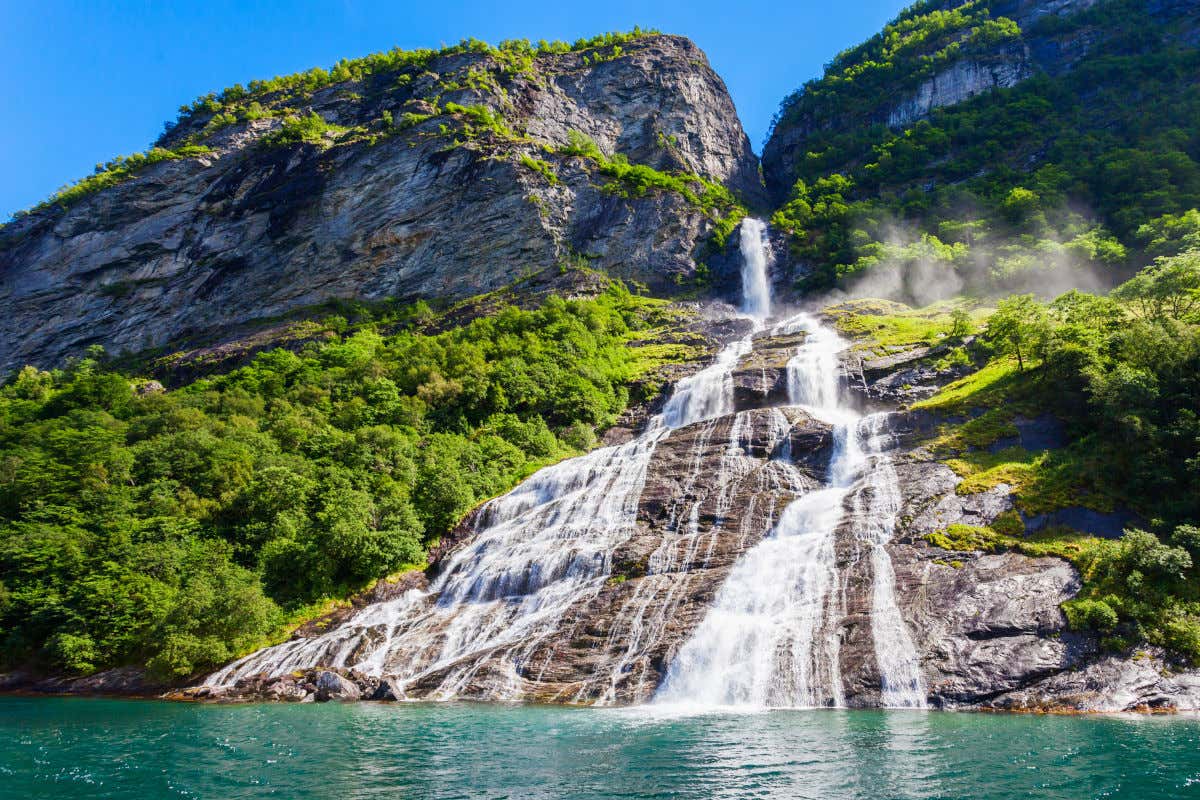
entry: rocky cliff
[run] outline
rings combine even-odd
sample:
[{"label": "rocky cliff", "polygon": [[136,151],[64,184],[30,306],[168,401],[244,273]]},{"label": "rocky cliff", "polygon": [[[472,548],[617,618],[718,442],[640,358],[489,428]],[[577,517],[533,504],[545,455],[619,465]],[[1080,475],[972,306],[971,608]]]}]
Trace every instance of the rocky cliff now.
[{"label": "rocky cliff", "polygon": [[698,264],[720,249],[740,198],[754,199],[759,191],[757,164],[724,85],[695,45],[681,37],[653,35],[568,51],[519,52],[472,45],[396,59],[384,67],[291,84],[233,92],[199,105],[156,144],[168,157],[123,173],[98,191],[61,198],[0,228],[0,303],[10,311],[0,323],[0,373],[28,363],[50,367],[96,343],[115,354],[190,342],[220,342],[240,326],[293,313],[333,298],[455,299],[490,291],[530,273],[555,269],[564,262],[581,263],[666,291],[695,284]]}]

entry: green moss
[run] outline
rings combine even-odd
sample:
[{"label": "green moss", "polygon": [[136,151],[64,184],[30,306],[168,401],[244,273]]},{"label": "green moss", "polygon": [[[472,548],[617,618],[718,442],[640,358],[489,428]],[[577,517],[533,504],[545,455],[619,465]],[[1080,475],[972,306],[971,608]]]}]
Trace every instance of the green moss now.
[{"label": "green moss", "polygon": [[991,528],[958,524],[954,524],[941,531],[929,534],[924,537],[925,541],[932,545],[948,551],[957,552],[982,551],[991,552],[1009,545],[1008,541]]},{"label": "green moss", "polygon": [[551,185],[559,185],[559,178],[552,165],[548,162],[538,158],[522,153],[520,156],[520,163],[526,168],[539,174]]}]

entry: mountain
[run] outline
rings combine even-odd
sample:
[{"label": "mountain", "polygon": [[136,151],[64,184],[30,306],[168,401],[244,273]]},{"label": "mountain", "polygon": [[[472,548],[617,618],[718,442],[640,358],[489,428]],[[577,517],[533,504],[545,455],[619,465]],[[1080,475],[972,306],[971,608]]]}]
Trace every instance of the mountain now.
[{"label": "mountain", "polygon": [[395,51],[200,97],[147,154],[116,161],[0,230],[0,295],[9,302],[0,420],[0,662],[18,671],[0,686],[151,691],[210,700],[404,698],[781,706],[880,706],[1092,711],[1200,709],[1200,178],[1199,11],[1192,2],[920,2],[784,101],[759,171],[723,85],[690,41],[640,30],[567,44],[466,42],[437,52]]},{"label": "mountain", "polygon": [[[921,2],[909,8],[875,37],[836,56],[821,79],[811,81],[783,102],[763,156],[764,177],[777,211],[773,223],[790,234],[788,278],[804,290],[859,284],[881,268],[932,273],[900,281],[911,299],[923,301],[955,292],[1111,286],[1153,254],[1154,231],[1200,203],[1200,92],[1196,78],[1200,64],[1200,12],[1195,3],[1166,0],[982,0],[978,2]],[[938,284],[915,291],[913,283]]]},{"label": "mountain", "polygon": [[718,251],[740,213],[741,198],[759,197],[758,166],[723,83],[694,44],[680,37],[636,33],[539,48],[525,42],[494,48],[475,41],[437,51],[396,51],[209,95],[187,108],[147,155],[116,161],[0,230],[0,303],[13,310],[0,325],[0,372],[29,364],[53,366],[97,343],[113,354],[225,339],[232,329],[338,299],[461,299],[503,287],[524,276],[579,262],[662,291],[694,284],[711,239]]}]

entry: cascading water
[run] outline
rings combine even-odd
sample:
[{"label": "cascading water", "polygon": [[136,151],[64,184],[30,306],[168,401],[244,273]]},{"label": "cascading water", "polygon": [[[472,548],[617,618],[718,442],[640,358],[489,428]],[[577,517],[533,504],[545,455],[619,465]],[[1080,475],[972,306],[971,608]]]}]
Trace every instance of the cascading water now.
[{"label": "cascading water", "polygon": [[743,264],[741,273],[743,288],[743,312],[755,319],[764,320],[770,316],[771,295],[768,271],[769,254],[765,245],[766,224],[760,220],[747,217],[742,222],[740,228],[740,250]]},{"label": "cascading water", "polygon": [[[520,699],[528,682],[555,668],[553,637],[575,629],[610,581],[614,557],[638,532],[639,504],[655,449],[675,431],[693,425],[691,464],[673,498],[642,578],[621,603],[602,648],[610,660],[559,698],[606,703],[645,696],[642,686],[654,673],[652,656],[688,593],[688,565],[705,567],[721,535],[754,542],[769,527],[772,533],[734,565],[707,615],[672,664],[658,699],[775,706],[839,705],[843,702],[835,622],[841,615],[834,539],[850,505],[865,523],[855,537],[869,547],[875,582],[871,606],[885,705],[920,705],[922,693],[913,647],[893,597],[894,577],[886,549],[900,505],[895,476],[880,448],[884,429],[874,417],[863,421],[838,401],[838,336],[809,317],[797,316],[768,331],[772,334],[806,332],[806,341],[788,366],[789,401],[836,425],[836,445],[827,485],[816,490],[791,462],[788,447],[791,424],[782,410],[734,413],[733,372],[767,325],[771,302],[764,223],[748,218],[741,225],[743,312],[752,322],[748,335],[726,347],[709,367],[679,382],[663,409],[636,439],[548,467],[479,511],[470,543],[446,559],[431,586],[367,607],[324,635],[295,640],[253,653],[209,677],[207,685],[228,685],[252,674],[271,677],[314,666],[343,667],[394,678],[412,696],[440,699],[458,697]],[[756,513],[742,515],[737,530],[724,531],[737,492],[753,506],[760,497],[799,497],[780,513],[765,498]],[[728,427],[716,474],[703,472],[701,454],[712,446],[719,422]],[[755,443],[776,455],[765,468],[747,454]]]},{"label": "cascading water", "polygon": [[871,622],[881,686],[881,704],[890,707],[924,707],[924,693],[915,649],[894,597],[894,574],[886,546],[894,532],[901,501],[896,473],[885,451],[886,414],[861,417],[844,403],[839,390],[839,353],[845,345],[836,333],[803,313],[775,326],[773,334],[807,333],[803,344],[788,365],[789,402],[834,425],[835,446],[826,487],[799,497],[787,507],[772,532],[734,566],[706,616],[676,656],[655,699],[658,703],[715,706],[794,707],[841,706],[845,703],[841,678],[839,623],[843,613],[835,546],[838,530],[848,521],[855,539],[870,547],[872,575]]},{"label": "cascading water", "polygon": [[742,234],[748,291],[744,308],[755,324],[750,334],[725,348],[712,365],[679,382],[662,412],[651,419],[642,434],[624,445],[605,448],[539,471],[513,491],[488,503],[479,513],[471,543],[450,557],[435,582],[426,590],[412,590],[397,599],[367,607],[348,623],[320,636],[295,640],[254,653],[209,676],[208,685],[228,685],[250,675],[275,676],[316,665],[352,668],[370,674],[393,676],[428,697],[447,698],[466,693],[499,699],[521,697],[519,674],[539,667],[531,662],[540,644],[557,631],[567,612],[600,593],[610,573],[612,555],[635,531],[637,507],[655,445],[673,430],[732,412],[731,373],[738,359],[750,350],[752,333],[760,328],[770,305],[760,221],[744,220]]}]

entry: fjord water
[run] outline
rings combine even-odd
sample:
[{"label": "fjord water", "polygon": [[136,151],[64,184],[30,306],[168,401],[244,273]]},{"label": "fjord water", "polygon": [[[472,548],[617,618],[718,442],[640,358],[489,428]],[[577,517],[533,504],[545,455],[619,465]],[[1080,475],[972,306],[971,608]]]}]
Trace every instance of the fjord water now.
[{"label": "fjord water", "polygon": [[69,698],[0,698],[0,796],[11,798],[313,798],[319,800],[493,798],[763,798],[995,800],[1024,797],[1066,800],[1101,797],[1146,800],[1200,796],[1200,718],[1047,717],[893,711],[779,711],[750,714],[654,716],[645,709],[607,710],[455,703],[208,706],[159,702]]}]

